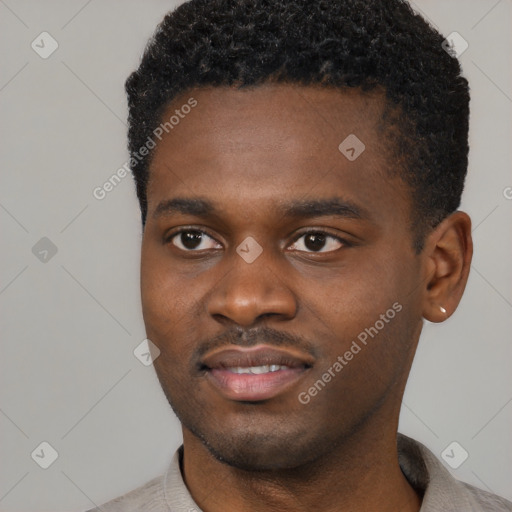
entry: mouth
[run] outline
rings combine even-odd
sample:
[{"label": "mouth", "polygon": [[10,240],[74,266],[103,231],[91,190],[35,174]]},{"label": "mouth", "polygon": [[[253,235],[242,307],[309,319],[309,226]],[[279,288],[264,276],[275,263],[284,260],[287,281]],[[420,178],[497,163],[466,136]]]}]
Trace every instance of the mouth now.
[{"label": "mouth", "polygon": [[252,402],[267,400],[283,393],[298,382],[314,363],[314,358],[310,355],[292,348],[278,349],[264,345],[259,345],[251,348],[235,347],[219,349],[208,353],[201,361],[200,368],[204,373],[207,380],[221,395],[230,400]]}]

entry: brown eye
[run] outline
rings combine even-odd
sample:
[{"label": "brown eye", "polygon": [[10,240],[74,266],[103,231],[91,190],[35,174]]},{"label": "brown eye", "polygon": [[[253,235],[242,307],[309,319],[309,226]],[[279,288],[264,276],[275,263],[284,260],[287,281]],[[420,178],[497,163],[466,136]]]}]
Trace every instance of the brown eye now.
[{"label": "brown eye", "polygon": [[214,239],[204,232],[199,230],[193,230],[189,229],[180,231],[171,236],[169,240],[172,244],[182,250],[189,252],[216,248],[217,243]]},{"label": "brown eye", "polygon": [[[345,245],[343,241],[337,237],[321,231],[315,231],[302,234],[294,243],[291,247],[292,250],[296,250],[308,252],[331,252],[336,250]],[[304,242],[300,240],[304,238]]]}]

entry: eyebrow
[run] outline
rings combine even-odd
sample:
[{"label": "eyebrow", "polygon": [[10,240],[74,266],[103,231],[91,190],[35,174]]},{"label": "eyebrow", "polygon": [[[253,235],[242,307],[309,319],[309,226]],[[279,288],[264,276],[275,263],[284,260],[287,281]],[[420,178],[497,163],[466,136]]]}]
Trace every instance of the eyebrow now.
[{"label": "eyebrow", "polygon": [[[363,219],[369,217],[368,213],[360,207],[349,201],[344,200],[338,197],[332,197],[327,199],[305,200],[299,200],[286,203],[281,203],[277,208],[277,214],[284,217],[301,218],[309,218],[323,216],[333,216],[356,219]],[[214,203],[209,200],[200,198],[189,198],[179,197],[160,202],[155,210],[153,214],[153,218],[158,218],[178,214],[189,215],[199,217],[219,217]]]}]

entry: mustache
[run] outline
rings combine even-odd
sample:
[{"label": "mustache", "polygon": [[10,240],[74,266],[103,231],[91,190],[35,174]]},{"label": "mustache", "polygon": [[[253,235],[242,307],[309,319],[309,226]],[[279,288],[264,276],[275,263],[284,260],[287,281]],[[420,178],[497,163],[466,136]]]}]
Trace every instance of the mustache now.
[{"label": "mustache", "polygon": [[269,327],[265,326],[247,330],[237,326],[234,327],[210,339],[205,340],[199,343],[194,355],[193,359],[199,361],[204,355],[213,350],[222,347],[227,347],[233,345],[241,347],[251,347],[260,344],[264,344],[275,347],[286,346],[297,348],[302,350],[315,358],[317,357],[317,351],[315,345],[301,335],[295,335],[275,330]]}]

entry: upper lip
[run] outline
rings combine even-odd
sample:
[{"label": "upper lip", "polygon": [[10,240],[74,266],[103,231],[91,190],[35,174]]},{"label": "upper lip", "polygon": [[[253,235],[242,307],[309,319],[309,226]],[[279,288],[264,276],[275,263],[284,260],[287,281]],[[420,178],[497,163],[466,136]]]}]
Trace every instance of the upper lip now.
[{"label": "upper lip", "polygon": [[310,355],[294,348],[277,348],[266,345],[259,345],[252,347],[246,347],[232,346],[216,349],[209,352],[201,359],[200,363],[201,369],[217,369],[239,367],[249,367],[269,365],[280,365],[287,366],[291,368],[307,368],[312,366],[314,362],[314,358]]}]

